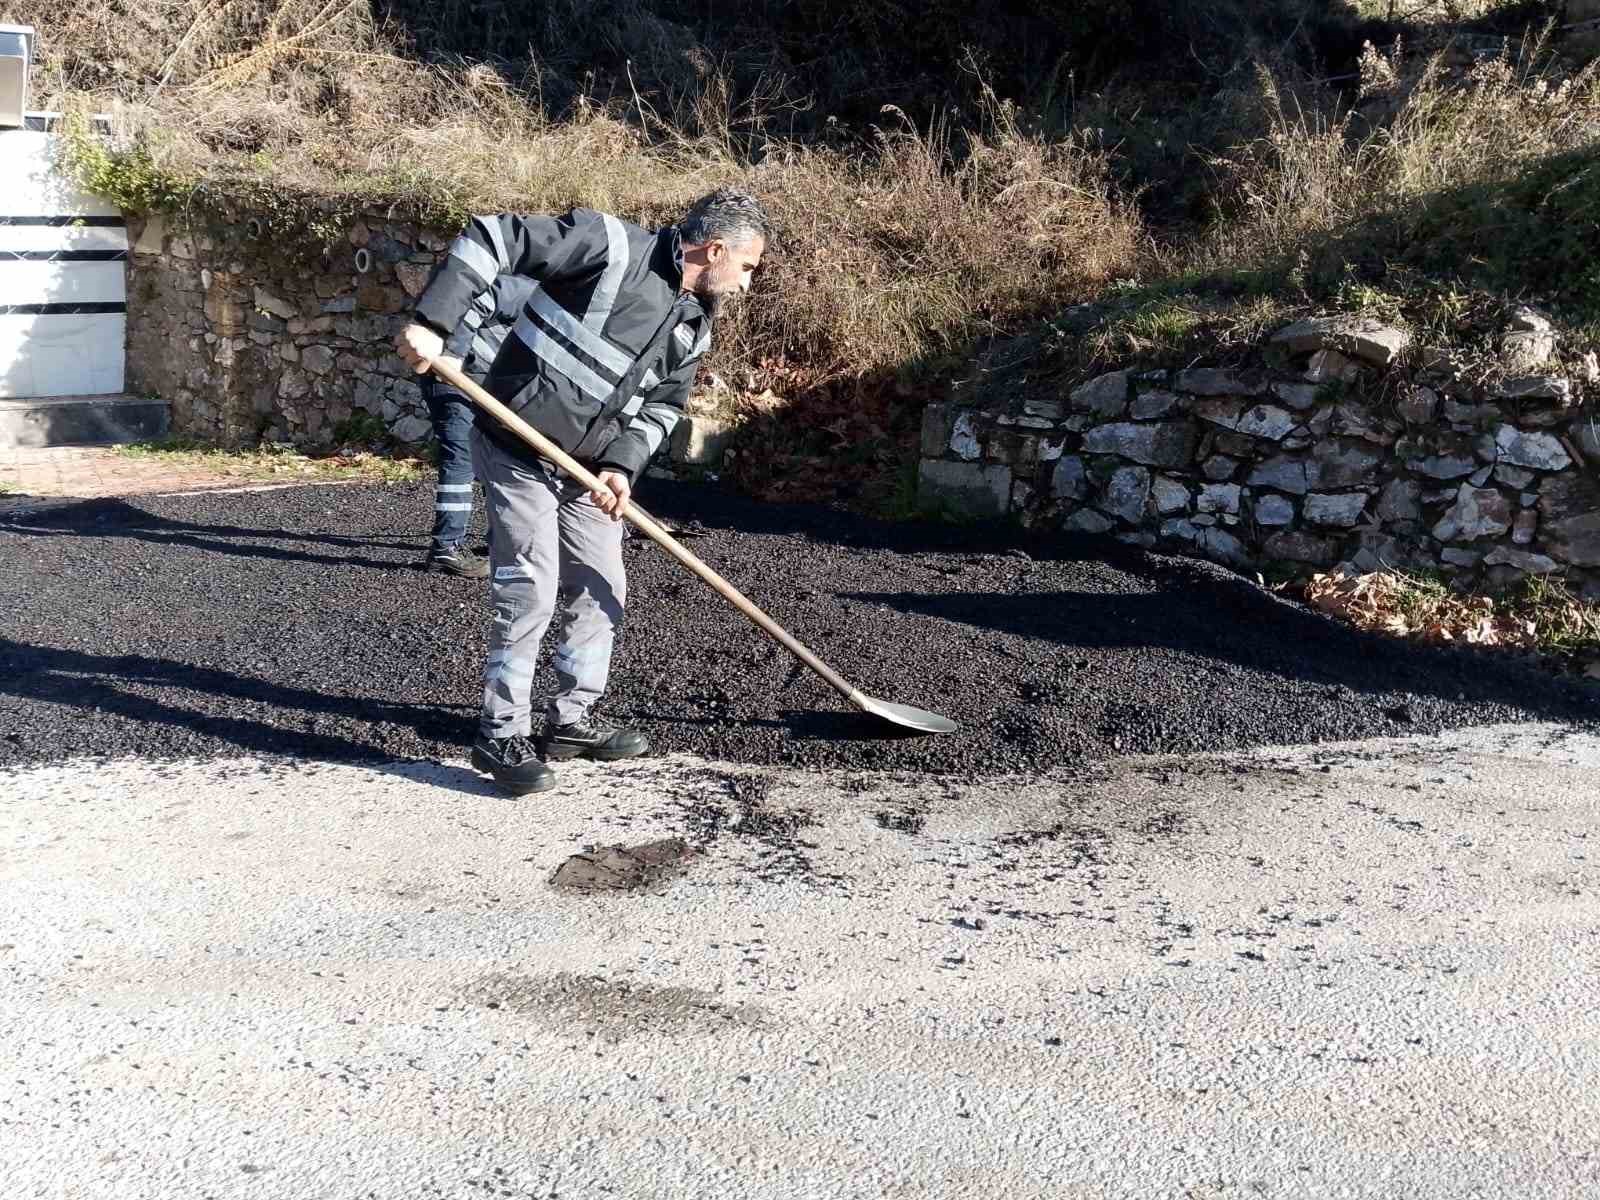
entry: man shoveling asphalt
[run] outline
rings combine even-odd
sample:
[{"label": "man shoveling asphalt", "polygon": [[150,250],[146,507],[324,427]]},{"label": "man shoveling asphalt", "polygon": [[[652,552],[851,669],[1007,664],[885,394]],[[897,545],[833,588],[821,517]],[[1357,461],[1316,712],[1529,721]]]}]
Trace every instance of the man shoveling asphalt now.
[{"label": "man shoveling asphalt", "polygon": [[[559,218],[500,215],[475,217],[455,242],[416,306],[416,319],[397,339],[399,354],[422,374],[451,334],[501,275],[524,276],[537,283],[483,381],[494,397],[597,474],[609,492],[588,492],[486,419],[477,422],[472,447],[489,514],[493,617],[479,735],[472,746],[472,762],[511,794],[526,794],[553,786],[554,775],[542,759],[620,759],[644,753],[649,744],[640,732],[610,724],[591,713],[606,686],[613,643],[625,602],[621,515],[637,477],[680,420],[699,361],[710,345],[712,320],[723,297],[747,290],[764,251],[769,225],[760,204],[746,193],[723,188],[698,200],[679,224],[651,232],[593,210],[576,209]],[[539,644],[553,617],[558,586],[568,596],[552,661],[558,678],[537,746],[531,740],[531,689]]]}]

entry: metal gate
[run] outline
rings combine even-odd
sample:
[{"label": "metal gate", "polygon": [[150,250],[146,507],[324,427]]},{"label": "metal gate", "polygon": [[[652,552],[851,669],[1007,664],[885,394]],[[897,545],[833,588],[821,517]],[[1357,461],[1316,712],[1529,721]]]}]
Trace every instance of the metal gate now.
[{"label": "metal gate", "polygon": [[119,394],[124,388],[127,237],[121,212],[70,183],[54,165],[57,135],[25,129],[0,130],[0,398]]}]

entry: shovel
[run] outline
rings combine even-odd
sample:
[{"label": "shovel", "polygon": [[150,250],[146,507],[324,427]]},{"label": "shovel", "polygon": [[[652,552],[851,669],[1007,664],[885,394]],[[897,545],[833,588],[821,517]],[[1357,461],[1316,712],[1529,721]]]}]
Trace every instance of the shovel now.
[{"label": "shovel", "polygon": [[[736,607],[744,615],[844,697],[855,708],[905,729],[923,733],[952,733],[959,727],[948,718],[911,706],[878,699],[862,693],[797,640],[721,576],[682,545],[637,505],[629,501],[621,514],[680,563]],[[462,373],[447,364],[432,360],[428,365],[440,380],[459,391],[542,457],[554,463],[591,491],[603,493],[608,491],[592,473]]]}]

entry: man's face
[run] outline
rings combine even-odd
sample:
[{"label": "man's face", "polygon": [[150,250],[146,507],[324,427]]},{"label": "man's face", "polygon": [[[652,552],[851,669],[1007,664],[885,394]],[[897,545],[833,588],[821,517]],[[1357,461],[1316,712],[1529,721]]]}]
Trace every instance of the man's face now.
[{"label": "man's face", "polygon": [[719,309],[726,298],[748,291],[764,251],[764,239],[757,237],[740,244],[731,245],[720,240],[713,240],[700,249],[704,256],[705,267],[695,284],[695,293],[713,314]]}]

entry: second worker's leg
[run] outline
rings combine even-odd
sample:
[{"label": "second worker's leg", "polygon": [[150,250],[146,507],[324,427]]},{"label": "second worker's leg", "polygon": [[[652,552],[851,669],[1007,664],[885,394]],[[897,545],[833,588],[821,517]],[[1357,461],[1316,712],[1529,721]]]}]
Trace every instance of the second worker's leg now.
[{"label": "second worker's leg", "polygon": [[464,577],[482,578],[488,575],[488,566],[464,545],[472,512],[474,470],[471,443],[473,416],[470,404],[451,389],[441,386],[429,376],[423,382],[437,447],[438,465],[431,547],[424,565],[427,569]]}]

